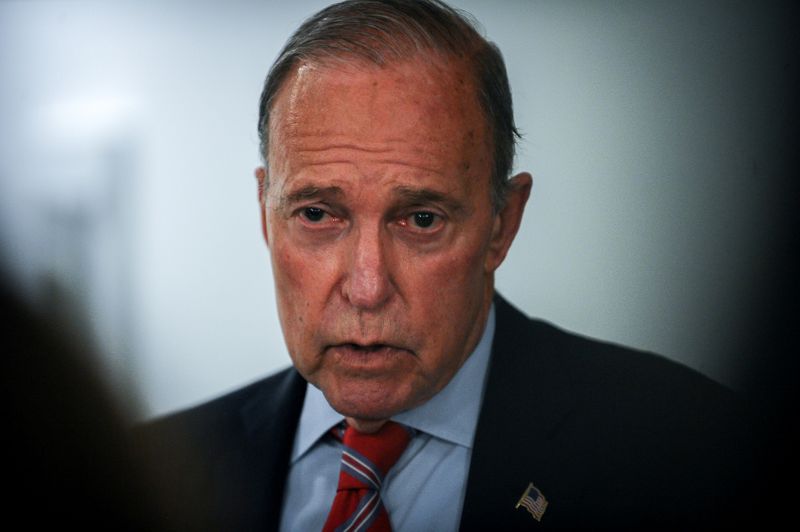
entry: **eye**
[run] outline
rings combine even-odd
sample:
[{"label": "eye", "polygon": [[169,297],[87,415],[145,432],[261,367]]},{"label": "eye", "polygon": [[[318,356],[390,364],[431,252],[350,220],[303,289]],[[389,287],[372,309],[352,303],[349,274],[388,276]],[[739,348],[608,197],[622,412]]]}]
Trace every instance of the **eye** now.
[{"label": "eye", "polygon": [[399,224],[409,230],[418,232],[419,233],[431,233],[436,231],[444,219],[439,215],[429,211],[417,211],[406,216],[399,221]]},{"label": "eye", "polygon": [[411,217],[415,226],[422,228],[428,228],[432,226],[435,220],[435,214],[428,212],[416,212]]},{"label": "eye", "polygon": [[302,216],[306,219],[311,222],[318,222],[322,220],[326,214],[325,211],[317,207],[308,207],[302,210]]}]

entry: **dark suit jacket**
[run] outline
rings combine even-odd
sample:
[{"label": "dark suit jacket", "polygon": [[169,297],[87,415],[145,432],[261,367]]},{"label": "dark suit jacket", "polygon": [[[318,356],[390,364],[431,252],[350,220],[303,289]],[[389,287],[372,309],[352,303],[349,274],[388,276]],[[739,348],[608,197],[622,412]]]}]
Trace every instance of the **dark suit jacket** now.
[{"label": "dark suit jacket", "polygon": [[[507,530],[572,526],[597,527],[699,525],[733,518],[731,506],[741,496],[747,497],[741,480],[747,477],[748,448],[741,410],[733,393],[701,375],[667,359],[572,335],[539,321],[530,320],[497,295],[495,333],[487,385],[475,438],[461,523],[462,530]],[[204,499],[212,527],[227,530],[274,530],[278,526],[290,453],[307,383],[291,368],[211,402],[151,423],[143,432],[161,457],[161,473],[172,481],[184,480],[192,494]],[[516,503],[530,482],[547,498],[549,505],[540,523]],[[192,444],[188,449],[177,444],[183,438]]]}]

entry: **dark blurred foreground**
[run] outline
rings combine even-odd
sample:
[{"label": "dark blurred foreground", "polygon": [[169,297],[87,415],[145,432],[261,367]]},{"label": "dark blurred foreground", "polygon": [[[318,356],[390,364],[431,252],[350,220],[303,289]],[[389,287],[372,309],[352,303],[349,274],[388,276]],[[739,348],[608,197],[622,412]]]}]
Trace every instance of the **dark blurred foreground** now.
[{"label": "dark blurred foreground", "polygon": [[4,326],[3,342],[4,348],[2,379],[4,434],[7,452],[5,509],[7,522],[18,523],[21,529],[45,530],[61,528],[127,530],[198,530],[202,521],[203,505],[186,479],[168,479],[159,474],[158,463],[131,439],[128,418],[116,402],[116,398],[95,373],[92,357],[83,343],[71,333],[54,327],[20,303],[6,288],[0,279],[0,321]]}]

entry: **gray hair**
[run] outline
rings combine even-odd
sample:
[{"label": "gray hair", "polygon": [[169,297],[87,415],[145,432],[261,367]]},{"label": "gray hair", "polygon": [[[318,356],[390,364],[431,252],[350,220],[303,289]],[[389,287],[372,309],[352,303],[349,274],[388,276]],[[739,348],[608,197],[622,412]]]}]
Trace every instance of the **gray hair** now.
[{"label": "gray hair", "polygon": [[468,14],[455,9],[438,0],[346,0],[323,9],[306,20],[288,40],[266,77],[260,100],[258,128],[262,158],[267,162],[270,112],[280,88],[286,79],[301,62],[321,62],[354,58],[380,65],[410,57],[421,52],[435,52],[445,56],[466,61],[473,73],[478,90],[478,100],[486,119],[493,143],[493,156],[491,197],[493,206],[497,212],[504,206],[515,152],[515,143],[519,135],[514,123],[511,94],[504,61],[497,46],[480,35],[477,22]]}]

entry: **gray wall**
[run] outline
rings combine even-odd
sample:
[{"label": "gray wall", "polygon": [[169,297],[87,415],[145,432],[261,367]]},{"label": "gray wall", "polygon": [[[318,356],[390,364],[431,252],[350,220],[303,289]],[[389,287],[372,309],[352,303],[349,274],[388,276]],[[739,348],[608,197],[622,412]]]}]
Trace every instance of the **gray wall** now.
[{"label": "gray wall", "polygon": [[[276,316],[268,257],[260,236],[253,169],[258,163],[256,133],[257,100],[264,74],[291,30],[325,2],[5,2],[0,2],[0,230],[4,262],[31,301],[81,328],[102,355],[101,364],[119,388],[134,394],[144,417],[207,399],[289,364]],[[525,311],[581,333],[661,353],[736,387],[744,387],[762,355],[749,348],[754,315],[761,311],[773,266],[775,236],[782,226],[786,191],[780,188],[790,147],[787,137],[788,22],[780,5],[743,2],[627,2],[455,1],[476,16],[507,58],[519,125],[524,134],[516,168],[534,173],[534,189],[520,234],[498,276],[498,289]]]}]

